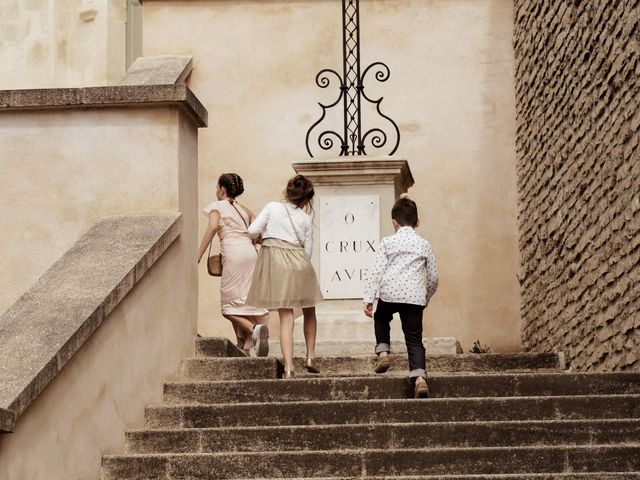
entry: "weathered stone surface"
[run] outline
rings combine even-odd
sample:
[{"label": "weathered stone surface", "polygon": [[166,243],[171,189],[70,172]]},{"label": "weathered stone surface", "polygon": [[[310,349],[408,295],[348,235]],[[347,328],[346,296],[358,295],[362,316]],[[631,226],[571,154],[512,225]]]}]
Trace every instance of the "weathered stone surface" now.
[{"label": "weathered stone surface", "polygon": [[636,2],[558,2],[551,0],[516,0],[514,11],[514,44],[516,64],[517,137],[522,309],[524,348],[536,351],[564,351],[573,370],[602,371],[640,368],[637,318],[640,307],[640,129],[638,30],[640,23],[640,5]]},{"label": "weathered stone surface", "polygon": [[404,399],[351,400],[347,401],[257,402],[230,404],[188,405],[169,405],[148,407],[145,411],[146,426],[150,428],[194,428],[251,426],[316,425],[358,423],[363,424],[410,422],[424,423],[429,422],[496,421],[573,419],[624,418],[640,418],[640,395],[587,395],[583,396],[455,398],[434,398],[426,400]]},{"label": "weathered stone surface", "polygon": [[300,478],[330,476],[349,476],[354,477],[384,475],[393,476],[397,474],[415,475],[427,472],[431,474],[448,474],[455,463],[457,472],[466,474],[518,473],[535,472],[606,471],[634,470],[640,468],[640,446],[560,446],[548,447],[538,446],[533,447],[516,447],[388,450],[337,450],[321,452],[272,452],[229,454],[163,454],[122,457],[110,456],[103,458],[103,480],[140,478],[140,473],[153,462],[153,476],[144,478],[182,479],[189,478],[216,478],[210,472],[223,472],[224,478]]},{"label": "weathered stone surface", "polygon": [[[268,401],[361,400],[380,398],[390,399],[409,398],[413,395],[410,379],[402,377],[384,376],[374,377],[352,377],[302,378],[284,382],[277,380],[247,380],[240,382],[210,381],[165,383],[165,401],[172,403],[227,403]],[[623,394],[640,394],[640,374],[630,373],[619,373],[614,375],[592,374],[546,374],[513,374],[435,375],[428,379],[430,398],[463,397],[566,395],[591,395],[612,393]]]},{"label": "weathered stone surface", "polygon": [[[551,354],[469,355],[440,356],[460,367],[479,361],[499,369],[520,361],[534,369],[515,373],[476,373],[473,369],[455,374],[433,374],[429,379],[430,399],[413,399],[410,380],[388,374],[357,377],[338,373],[331,377],[279,379],[249,379],[255,374],[273,376],[274,358],[231,358],[201,356],[186,360],[182,373],[201,378],[231,377],[223,381],[191,381],[165,384],[165,405],[145,408],[145,428],[126,433],[127,455],[103,457],[103,480],[147,479],[280,478],[348,479],[362,478],[510,480],[615,480],[640,478],[640,373],[567,373],[559,370],[560,356]],[[371,357],[332,357],[323,359],[338,370],[365,361],[370,368]],[[218,354],[224,343],[199,339],[203,346],[215,346],[211,352]],[[535,369],[549,361],[556,371]]]},{"label": "weathered stone surface", "polygon": [[181,230],[182,220],[179,213],[152,213],[107,218],[96,224],[43,275],[0,319],[0,406],[14,411],[19,416],[82,346],[112,310],[137,283],[178,236]]},{"label": "weathered stone surface", "polygon": [[[375,347],[375,343],[364,341],[319,341],[316,345],[316,353],[318,357],[330,357],[353,356],[373,354]],[[423,339],[423,344],[426,348],[427,354],[458,354],[463,352],[458,341],[453,337],[428,337]],[[393,354],[402,355],[406,355],[407,349],[404,341],[391,341],[391,350]],[[294,355],[304,356],[306,352],[306,347],[304,343],[295,342],[294,345]],[[281,350],[280,345],[278,341],[269,342],[270,346],[270,351],[279,354]]]},{"label": "weathered stone surface", "polygon": [[309,450],[358,449],[443,448],[544,445],[614,444],[633,443],[640,435],[640,419],[611,420],[599,419],[595,420],[563,420],[496,422],[432,422],[427,425],[419,423],[385,423],[366,425],[324,425],[228,428],[149,430],[135,430],[127,433],[127,453],[189,453],[244,452]]},{"label": "weathered stone surface", "polygon": [[[557,354],[547,353],[515,353],[513,354],[487,354],[427,355],[427,371],[432,372],[484,372],[546,370],[561,369],[561,360]],[[234,378],[277,378],[275,370],[270,368],[252,368],[253,364],[259,365],[267,359],[228,358],[222,359],[215,357],[199,357],[195,359],[185,359],[185,365],[197,369],[200,374],[196,377],[184,371],[187,378],[209,380],[223,379],[220,375],[238,375]],[[377,357],[373,355],[346,356],[330,357],[320,356],[316,358],[320,374],[308,374],[303,366],[304,358],[294,357],[294,365],[297,376],[321,377],[326,376],[375,376],[374,367]],[[388,375],[401,375],[408,376],[409,368],[406,354],[391,355],[391,366]],[[219,368],[226,369],[228,373],[222,372]]]},{"label": "weathered stone surface", "polygon": [[[533,473],[468,475],[394,475],[393,477],[385,476],[376,476],[372,475],[353,477],[313,477],[314,480],[353,480],[357,479],[386,480],[390,478],[401,480],[509,480],[635,480],[640,479],[640,473],[631,472],[625,473],[597,472],[589,472],[587,473],[555,473],[543,474]],[[213,479],[214,477],[206,477]]]},{"label": "weathered stone surface", "polygon": [[245,357],[244,353],[234,345],[228,339],[219,337],[197,337],[195,349],[197,355],[201,356],[222,357]]},{"label": "weathered stone surface", "polygon": [[62,108],[146,107],[162,105],[174,105],[183,109],[193,120],[198,127],[206,127],[208,118],[208,112],[189,88],[183,84],[175,85],[131,85],[96,87],[44,89],[0,90],[0,115],[3,111],[26,110],[44,110]]},{"label": "weathered stone surface", "polygon": [[154,56],[138,57],[130,67],[120,83],[120,85],[160,85],[183,84],[193,68],[192,56],[186,56],[160,55],[162,56]]},{"label": "weathered stone surface", "polygon": [[11,410],[0,408],[0,433],[5,432],[12,432],[14,427],[16,418],[15,413]]},{"label": "weathered stone surface", "polygon": [[281,376],[283,371],[283,366],[279,361],[272,357],[252,358],[232,358],[191,358],[183,360],[181,374],[183,378],[191,380],[219,380],[277,378]]}]

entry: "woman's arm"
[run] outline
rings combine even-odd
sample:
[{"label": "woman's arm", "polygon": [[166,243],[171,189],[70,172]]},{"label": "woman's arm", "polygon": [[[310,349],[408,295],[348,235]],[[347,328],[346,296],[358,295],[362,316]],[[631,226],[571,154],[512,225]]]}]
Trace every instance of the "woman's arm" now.
[{"label": "woman's arm", "polygon": [[248,227],[248,233],[251,238],[256,238],[265,231],[267,224],[269,220],[271,209],[271,203],[266,205],[263,209]]},{"label": "woman's arm", "polygon": [[[249,224],[251,224],[256,218],[256,217],[253,211],[246,207],[243,207],[245,210],[249,215]],[[252,240],[254,245],[261,245],[262,241],[261,235],[259,233],[257,237],[253,237]]]},{"label": "woman's arm", "polygon": [[206,230],[203,236],[198,252],[198,264],[217,232],[219,228],[220,214],[218,210],[212,210],[209,214],[209,222]]},{"label": "woman's arm", "polygon": [[307,226],[307,229],[305,233],[304,244],[304,249],[308,257],[310,258],[312,257],[313,247],[313,226],[311,222],[311,220]]}]

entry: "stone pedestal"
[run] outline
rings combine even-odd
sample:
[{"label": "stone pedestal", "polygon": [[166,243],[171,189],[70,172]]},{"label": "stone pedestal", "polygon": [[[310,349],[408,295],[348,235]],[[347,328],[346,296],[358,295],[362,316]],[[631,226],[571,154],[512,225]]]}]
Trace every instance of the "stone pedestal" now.
[{"label": "stone pedestal", "polygon": [[[320,228],[325,200],[339,199],[346,207],[347,215],[351,215],[349,211],[350,198],[354,199],[353,203],[357,203],[356,197],[365,198],[377,197],[377,219],[366,219],[367,224],[373,222],[377,234],[375,240],[376,244],[383,237],[394,233],[391,221],[391,209],[397,198],[414,184],[408,161],[404,159],[389,157],[345,157],[318,159],[313,159],[297,162],[292,165],[296,172],[309,178],[314,184],[316,195],[314,199],[315,216],[314,225],[314,247],[312,262],[320,278],[324,274],[323,269],[329,266],[321,261],[321,250],[333,250],[334,244],[328,246],[327,242],[353,241],[359,232],[350,233],[352,237],[332,236],[332,232],[321,232]],[[360,221],[356,213],[356,217],[338,218],[336,223],[343,224],[347,229],[347,223]],[[347,250],[344,256],[346,267],[353,258]],[[362,291],[356,296],[350,295],[351,298],[361,298]]]},{"label": "stone pedestal", "polygon": [[[390,212],[395,200],[414,183],[407,159],[388,157],[345,157],[305,160],[293,164],[294,170],[312,180],[315,188],[314,249],[312,259],[326,300],[317,307],[318,324],[318,342],[337,341],[374,341],[373,324],[362,312],[362,297],[368,269],[372,264],[379,241],[382,237],[393,234]],[[400,341],[403,337],[399,321],[392,322],[392,337]],[[296,341],[303,341],[301,324],[296,330]]]}]

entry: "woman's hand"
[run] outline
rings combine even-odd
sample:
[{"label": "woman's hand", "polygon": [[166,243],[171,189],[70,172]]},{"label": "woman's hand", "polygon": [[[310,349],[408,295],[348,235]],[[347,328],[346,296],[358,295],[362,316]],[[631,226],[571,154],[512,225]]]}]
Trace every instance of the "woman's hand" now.
[{"label": "woman's hand", "polygon": [[201,241],[201,243],[198,252],[198,265],[200,262],[202,257],[206,251],[213,239],[217,232],[219,227],[220,215],[217,210],[212,210],[209,215],[209,223]]}]

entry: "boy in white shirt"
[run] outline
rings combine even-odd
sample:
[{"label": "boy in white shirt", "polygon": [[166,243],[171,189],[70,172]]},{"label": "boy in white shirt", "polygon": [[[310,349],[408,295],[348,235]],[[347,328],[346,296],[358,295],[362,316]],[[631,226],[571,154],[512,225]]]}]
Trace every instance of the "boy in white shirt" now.
[{"label": "boy in white shirt", "polygon": [[[428,398],[428,387],[426,381],[426,370],[425,349],[422,343],[422,321],[423,311],[438,286],[438,275],[434,256],[430,243],[415,232],[415,228],[419,225],[418,213],[416,203],[403,195],[394,205],[391,213],[395,234],[384,238],[380,243],[375,262],[368,281],[363,300],[365,315],[374,318],[376,344],[375,353],[379,356],[375,368],[376,373],[386,372],[390,366],[390,324],[394,313],[399,313],[405,338],[409,360],[410,378],[415,378],[415,397]],[[375,297],[379,298],[375,314],[372,310]]]}]

